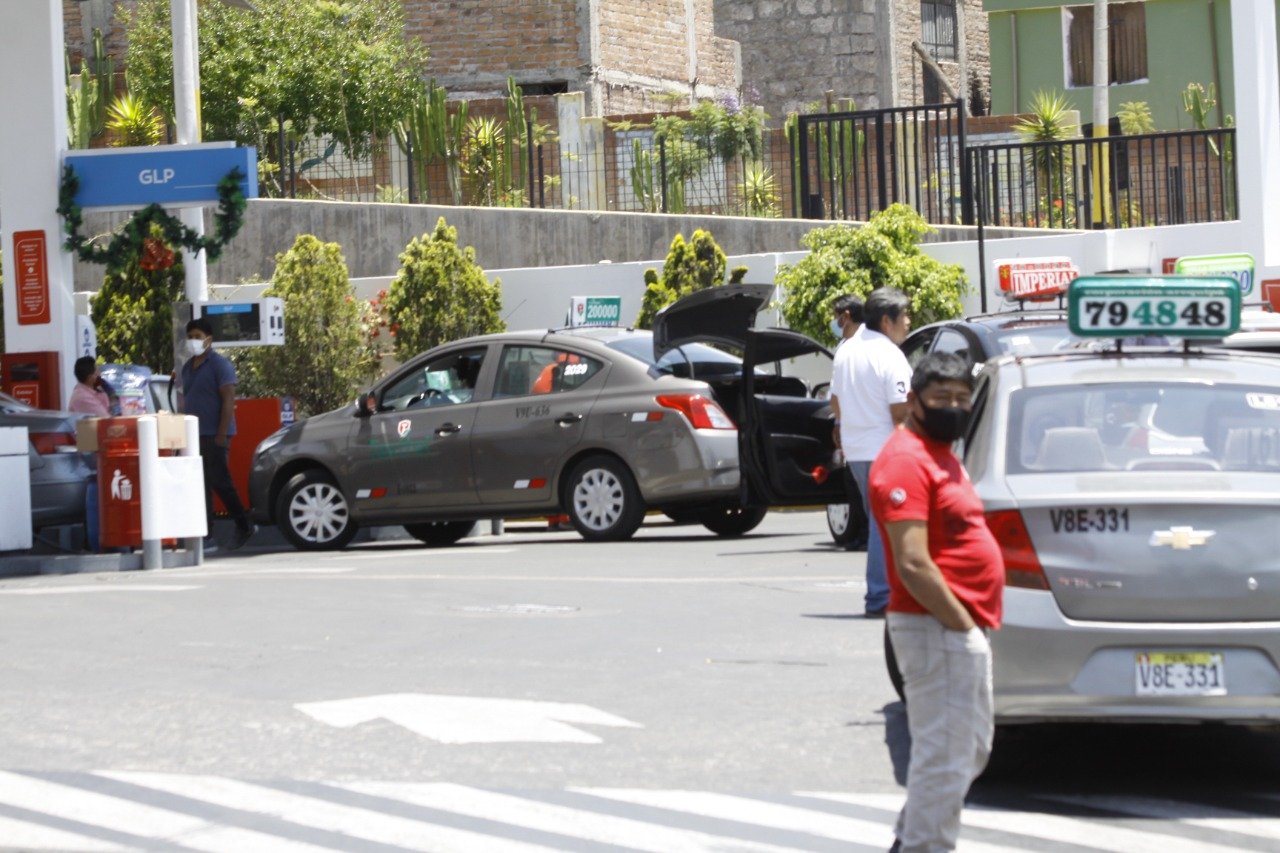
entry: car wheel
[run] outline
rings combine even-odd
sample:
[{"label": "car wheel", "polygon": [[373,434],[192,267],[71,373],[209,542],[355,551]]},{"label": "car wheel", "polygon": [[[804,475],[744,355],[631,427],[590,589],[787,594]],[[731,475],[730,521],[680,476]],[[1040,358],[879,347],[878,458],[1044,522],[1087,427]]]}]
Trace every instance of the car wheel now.
[{"label": "car wheel", "polygon": [[734,537],[743,535],[759,525],[767,513],[767,507],[757,506],[744,507],[740,506],[722,507],[702,513],[699,520],[709,530],[723,537]]},{"label": "car wheel", "polygon": [[866,550],[866,525],[858,523],[862,518],[861,508],[848,503],[827,504],[826,511],[828,528],[833,541],[837,546],[847,550]]},{"label": "car wheel", "polygon": [[583,460],[572,471],[567,482],[566,512],[574,526],[583,538],[592,541],[614,541],[630,539],[644,519],[645,510],[640,493],[630,472],[620,461],[606,456],[594,456]]},{"label": "car wheel", "polygon": [[472,520],[459,521],[429,522],[409,524],[403,526],[411,536],[429,546],[438,547],[453,545],[468,534],[473,528],[476,523]]},{"label": "car wheel", "polygon": [[280,492],[276,507],[277,524],[287,540],[299,550],[332,550],[344,548],[357,533],[357,526],[351,517],[350,507],[342,492],[327,473],[319,470],[309,470],[293,476]]},{"label": "car wheel", "polygon": [[899,698],[905,705],[906,700],[901,672],[898,666],[887,624],[884,630],[884,654],[887,671],[892,685]]}]

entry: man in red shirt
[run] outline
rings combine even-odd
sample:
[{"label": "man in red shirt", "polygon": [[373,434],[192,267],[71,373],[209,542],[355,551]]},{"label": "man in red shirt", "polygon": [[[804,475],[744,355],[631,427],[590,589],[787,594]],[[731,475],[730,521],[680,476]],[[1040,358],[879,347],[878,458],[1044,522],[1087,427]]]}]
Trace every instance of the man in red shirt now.
[{"label": "man in red shirt", "polygon": [[972,403],[973,376],[965,360],[951,353],[926,356],[913,371],[907,421],[885,444],[871,466],[869,487],[871,508],[886,545],[889,585],[888,628],[904,683],[911,740],[906,802],[896,824],[894,851],[917,853],[953,850],[957,842],[964,797],[989,758],[993,734],[991,651],[986,632],[1000,626],[1004,577],[1002,553],[985,522],[983,506],[951,444],[965,431]]}]

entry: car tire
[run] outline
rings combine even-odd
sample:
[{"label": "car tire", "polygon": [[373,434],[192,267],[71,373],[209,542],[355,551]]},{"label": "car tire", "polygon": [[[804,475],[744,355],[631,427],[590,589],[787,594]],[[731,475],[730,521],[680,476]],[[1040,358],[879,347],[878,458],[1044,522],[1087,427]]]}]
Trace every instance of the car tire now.
[{"label": "car tire", "polygon": [[645,507],[633,476],[624,463],[610,456],[598,455],[585,458],[574,467],[566,481],[565,496],[565,510],[575,528],[583,538],[589,541],[621,541],[631,538],[644,519]]},{"label": "car tire", "polygon": [[884,654],[887,671],[892,685],[897,695],[905,706],[906,700],[902,675],[897,663],[896,657],[888,627],[886,624],[883,635],[884,641]]},{"label": "car tire", "polygon": [[848,503],[827,504],[826,514],[829,531],[834,544],[845,550],[853,551],[866,550],[867,532],[865,523],[859,524],[863,517],[861,507]]},{"label": "car tire", "polygon": [[431,547],[441,547],[453,545],[470,533],[476,522],[472,520],[459,521],[426,522],[420,523],[404,524],[406,531],[414,538]]},{"label": "car tire", "polygon": [[767,513],[767,507],[759,506],[734,506],[730,507],[722,507],[703,512],[698,519],[704,527],[722,537],[735,537],[744,535],[759,525]]},{"label": "car tire", "polygon": [[276,505],[276,522],[284,537],[297,549],[311,551],[335,550],[344,548],[356,534],[358,527],[352,518],[350,507],[341,490],[326,472],[313,469],[294,475],[280,491]]}]

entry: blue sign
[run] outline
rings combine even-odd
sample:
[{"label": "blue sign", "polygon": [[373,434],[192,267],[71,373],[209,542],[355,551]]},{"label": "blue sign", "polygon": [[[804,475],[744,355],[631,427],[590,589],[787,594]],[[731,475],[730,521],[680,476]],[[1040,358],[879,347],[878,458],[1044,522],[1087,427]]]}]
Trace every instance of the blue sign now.
[{"label": "blue sign", "polygon": [[206,145],[182,146],[159,146],[113,150],[103,149],[86,152],[67,152],[63,162],[74,170],[81,184],[75,202],[83,208],[112,208],[133,209],[156,203],[171,207],[193,207],[216,204],[218,200],[218,184],[233,168],[241,172],[239,187],[245,198],[256,198],[258,194],[257,179],[256,148],[215,143]]}]

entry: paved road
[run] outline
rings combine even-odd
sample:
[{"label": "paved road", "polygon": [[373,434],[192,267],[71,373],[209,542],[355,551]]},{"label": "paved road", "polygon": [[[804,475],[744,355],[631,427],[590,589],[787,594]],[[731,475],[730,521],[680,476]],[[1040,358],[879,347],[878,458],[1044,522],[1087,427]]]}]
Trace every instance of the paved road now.
[{"label": "paved road", "polygon": [[[882,670],[881,623],[861,619],[861,556],[831,550],[819,513],[772,514],[754,536],[727,541],[653,518],[630,544],[594,545],[531,524],[436,551],[405,542],[375,542],[321,556],[260,548],[216,558],[199,569],[8,580],[0,588],[0,849],[393,850],[856,850],[888,847],[906,749],[904,719]],[[962,850],[1222,851],[1280,849],[1280,735],[1223,728],[1045,727],[1001,737],[991,770],[972,793]]]}]

